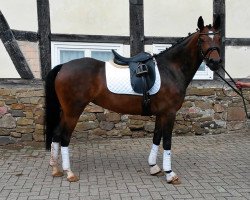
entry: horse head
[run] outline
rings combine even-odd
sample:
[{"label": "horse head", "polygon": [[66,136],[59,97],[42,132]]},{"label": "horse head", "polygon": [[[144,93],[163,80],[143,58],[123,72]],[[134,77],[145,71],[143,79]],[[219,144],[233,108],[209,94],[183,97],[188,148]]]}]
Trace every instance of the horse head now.
[{"label": "horse head", "polygon": [[207,66],[213,71],[218,70],[221,65],[222,61],[221,57],[220,56],[220,30],[219,32],[220,24],[220,17],[218,16],[215,20],[212,27],[212,25],[210,25],[204,26],[204,22],[202,17],[199,17],[197,25],[198,25],[199,31],[198,47],[203,60],[204,60]]}]

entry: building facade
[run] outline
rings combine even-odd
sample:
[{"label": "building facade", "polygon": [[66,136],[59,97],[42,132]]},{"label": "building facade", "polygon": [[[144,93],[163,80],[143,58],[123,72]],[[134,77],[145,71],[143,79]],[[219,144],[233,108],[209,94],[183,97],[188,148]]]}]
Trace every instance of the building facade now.
[{"label": "building facade", "polygon": [[[0,42],[0,61],[1,65],[0,76],[1,83],[0,98],[0,134],[17,138],[32,138],[38,140],[42,140],[43,91],[42,80],[50,69],[56,65],[79,57],[91,57],[105,61],[112,59],[111,49],[117,50],[121,55],[128,56],[133,55],[141,51],[145,51],[155,54],[174,44],[178,40],[197,30],[197,17],[202,16],[206,24],[212,24],[214,15],[220,15],[222,19],[221,33],[222,37],[222,52],[223,64],[225,68],[233,78],[250,80],[250,26],[249,22],[250,18],[250,0],[157,0],[35,0],[27,0],[23,1],[15,0],[0,0],[0,35],[2,42]],[[224,83],[220,82],[218,77],[203,63],[197,72],[188,90],[187,97],[178,117],[175,132],[181,134],[193,134],[216,133],[238,130],[246,128],[246,120],[242,103],[239,98],[229,90],[224,88]],[[98,136],[103,135],[120,137],[127,136],[152,134],[154,118],[139,118],[111,113],[90,104],[86,117],[82,117],[77,129],[80,133],[82,125],[89,127],[83,129],[85,134],[94,133]],[[224,72],[220,72],[222,76],[227,77]],[[249,91],[245,95],[250,98]],[[135,129],[140,131],[133,132],[133,126]],[[32,108],[37,111],[32,113]],[[100,116],[104,116],[103,121]]]}]

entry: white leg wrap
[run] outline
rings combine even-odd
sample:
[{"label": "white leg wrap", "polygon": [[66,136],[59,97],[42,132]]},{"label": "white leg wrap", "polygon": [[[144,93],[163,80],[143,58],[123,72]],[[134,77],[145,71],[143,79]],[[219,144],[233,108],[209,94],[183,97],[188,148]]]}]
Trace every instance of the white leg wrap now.
[{"label": "white leg wrap", "polygon": [[58,162],[59,148],[59,143],[52,142],[51,145],[51,151],[50,164],[51,166],[55,166],[59,163],[56,162]]},{"label": "white leg wrap", "polygon": [[157,156],[159,147],[159,145],[157,145],[153,144],[151,149],[150,154],[148,158],[148,163],[151,167],[151,165],[156,165]]},{"label": "white leg wrap", "polygon": [[70,166],[69,152],[69,148],[67,147],[61,147],[62,160],[62,164],[63,170],[67,171],[71,171]]},{"label": "white leg wrap", "polygon": [[166,171],[170,171],[171,169],[171,150],[164,150],[163,157],[163,170]]}]

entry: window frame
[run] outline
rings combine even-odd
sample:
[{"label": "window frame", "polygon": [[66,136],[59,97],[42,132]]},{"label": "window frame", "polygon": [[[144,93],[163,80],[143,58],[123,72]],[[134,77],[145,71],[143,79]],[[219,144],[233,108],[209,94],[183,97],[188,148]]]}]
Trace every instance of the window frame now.
[{"label": "window frame", "polygon": [[51,58],[52,68],[57,65],[60,64],[60,52],[61,50],[65,50],[70,51],[70,50],[75,51],[84,51],[85,56],[83,57],[91,57],[91,51],[109,51],[113,49],[119,53],[119,54],[123,54],[124,50],[124,46],[123,44],[113,43],[92,43],[74,42],[51,42]]},{"label": "window frame", "polygon": [[[212,70],[211,71],[207,65],[205,65],[205,70],[203,71],[197,71],[193,78],[193,80],[213,80],[214,76],[214,74]],[[153,52],[154,54],[158,54],[159,53],[167,48],[171,47],[173,45],[169,44],[153,44]]]}]

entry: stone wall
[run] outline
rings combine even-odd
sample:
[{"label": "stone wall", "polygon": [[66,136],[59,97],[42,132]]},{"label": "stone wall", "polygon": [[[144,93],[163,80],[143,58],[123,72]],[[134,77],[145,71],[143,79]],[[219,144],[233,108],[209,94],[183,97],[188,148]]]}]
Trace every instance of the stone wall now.
[{"label": "stone wall", "polygon": [[[241,99],[231,90],[227,89],[222,89],[223,85],[220,83],[213,84],[209,83],[194,82],[188,88],[185,101],[177,116],[174,131],[174,135],[197,135],[212,134],[227,133],[231,131],[235,131],[242,132],[248,129],[246,117]],[[2,80],[0,83],[0,144],[11,143],[18,141],[43,141],[43,131],[44,101],[43,82],[36,80],[32,81],[16,80]],[[153,135],[155,117],[134,116],[130,115],[123,115],[112,112],[90,103],[81,116],[74,132],[74,137],[83,139],[104,138],[144,137],[148,137]],[[250,91],[245,89],[244,94],[247,99],[250,99]]]}]

